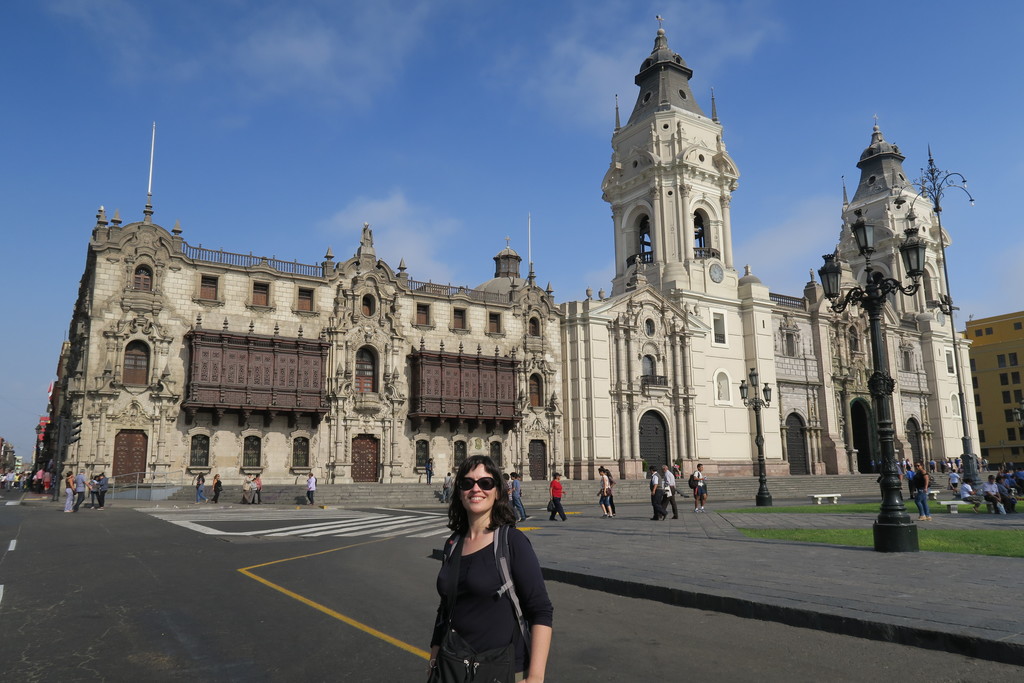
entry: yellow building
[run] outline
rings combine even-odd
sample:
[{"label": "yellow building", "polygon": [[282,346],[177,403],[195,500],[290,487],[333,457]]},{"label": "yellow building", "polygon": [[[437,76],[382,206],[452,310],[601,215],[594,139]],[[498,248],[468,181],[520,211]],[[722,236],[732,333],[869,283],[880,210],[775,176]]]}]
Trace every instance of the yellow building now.
[{"label": "yellow building", "polygon": [[1024,368],[1024,311],[968,321],[965,335],[973,342],[970,351],[970,365],[975,393],[981,456],[991,464],[1024,461],[1024,430],[1015,419],[1013,408],[1024,407],[1024,385],[1021,380]]}]

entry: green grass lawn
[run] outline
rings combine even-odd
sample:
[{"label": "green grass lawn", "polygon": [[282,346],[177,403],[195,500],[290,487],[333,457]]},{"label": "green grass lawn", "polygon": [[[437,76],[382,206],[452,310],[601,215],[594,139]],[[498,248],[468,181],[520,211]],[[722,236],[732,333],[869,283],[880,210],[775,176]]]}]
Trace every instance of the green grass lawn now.
[{"label": "green grass lawn", "polygon": [[758,507],[721,510],[715,511],[723,514],[728,513],[873,513],[877,514],[880,509],[880,502],[872,503],[844,504],[837,504],[780,506]]},{"label": "green grass lawn", "polygon": [[[1012,557],[1024,557],[1024,530],[944,530],[924,529],[919,527],[918,532],[920,551],[928,551]],[[851,546],[873,547],[873,533],[871,529],[738,529],[750,538],[787,540]]]}]

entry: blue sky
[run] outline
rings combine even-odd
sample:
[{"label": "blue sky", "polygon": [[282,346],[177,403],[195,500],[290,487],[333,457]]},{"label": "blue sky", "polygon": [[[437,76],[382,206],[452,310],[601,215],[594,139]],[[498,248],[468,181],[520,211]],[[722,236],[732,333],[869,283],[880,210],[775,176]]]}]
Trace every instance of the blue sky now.
[{"label": "blue sky", "polygon": [[929,142],[939,165],[967,175],[978,205],[950,193],[942,218],[953,239],[948,258],[958,321],[1024,309],[1017,273],[1024,256],[1015,184],[1024,178],[1020,34],[1024,5],[1008,1],[848,3],[769,0],[476,1],[390,2],[198,0],[13,0],[0,4],[3,151],[0,155],[0,199],[5,209],[0,274],[0,432],[27,457],[75,300],[97,206],[120,210],[125,223],[140,219],[146,191],[151,123],[158,122],[153,189],[156,221],[169,229],[178,219],[190,244],[316,263],[331,245],[338,260],[353,254],[363,221],[372,223],[379,254],[394,265],[404,256],[412,278],[474,286],[488,279],[505,236],[526,257],[526,214],[533,215],[533,255],[540,284],[552,283],[558,301],[582,298],[587,287],[606,288],[613,272],[610,209],[601,199],[600,182],[609,162],[616,93],[627,117],[636,95],[633,77],[653,45],[657,14],[663,15],[670,45],[694,69],[693,89],[707,112],[714,86],[726,144],[742,175],[732,202],[736,263],[748,263],[773,292],[796,295],[839,235],[842,175],[852,190],[860,174],[854,165],[869,140],[875,114],[887,139],[901,146],[911,178],[926,162]]}]

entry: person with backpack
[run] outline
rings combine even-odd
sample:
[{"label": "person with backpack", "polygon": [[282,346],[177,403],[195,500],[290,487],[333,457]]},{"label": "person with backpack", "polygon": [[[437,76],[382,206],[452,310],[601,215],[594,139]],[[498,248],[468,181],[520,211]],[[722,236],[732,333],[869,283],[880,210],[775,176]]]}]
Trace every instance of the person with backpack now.
[{"label": "person with backpack", "polygon": [[553,609],[546,590],[539,562],[527,537],[514,527],[516,515],[503,488],[502,472],[488,456],[476,455],[465,459],[455,475],[456,492],[449,506],[449,527],[454,532],[445,543],[442,564],[436,583],[440,599],[432,636],[428,668],[430,681],[436,683],[452,681],[540,681],[544,679],[552,634]]},{"label": "person with backpack", "polygon": [[691,475],[688,482],[689,487],[693,490],[694,506],[694,512],[704,512],[704,507],[707,497],[707,486],[702,464],[698,464],[695,471]]}]

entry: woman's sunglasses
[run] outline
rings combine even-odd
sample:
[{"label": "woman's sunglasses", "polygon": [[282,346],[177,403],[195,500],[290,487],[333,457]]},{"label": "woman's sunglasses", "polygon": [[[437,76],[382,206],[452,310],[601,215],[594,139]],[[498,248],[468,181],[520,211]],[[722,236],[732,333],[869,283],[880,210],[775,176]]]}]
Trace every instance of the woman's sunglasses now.
[{"label": "woman's sunglasses", "polygon": [[467,492],[473,489],[474,485],[477,485],[482,491],[489,491],[495,488],[496,484],[495,479],[491,477],[483,477],[479,479],[466,478],[461,479],[458,484],[459,489]]}]

